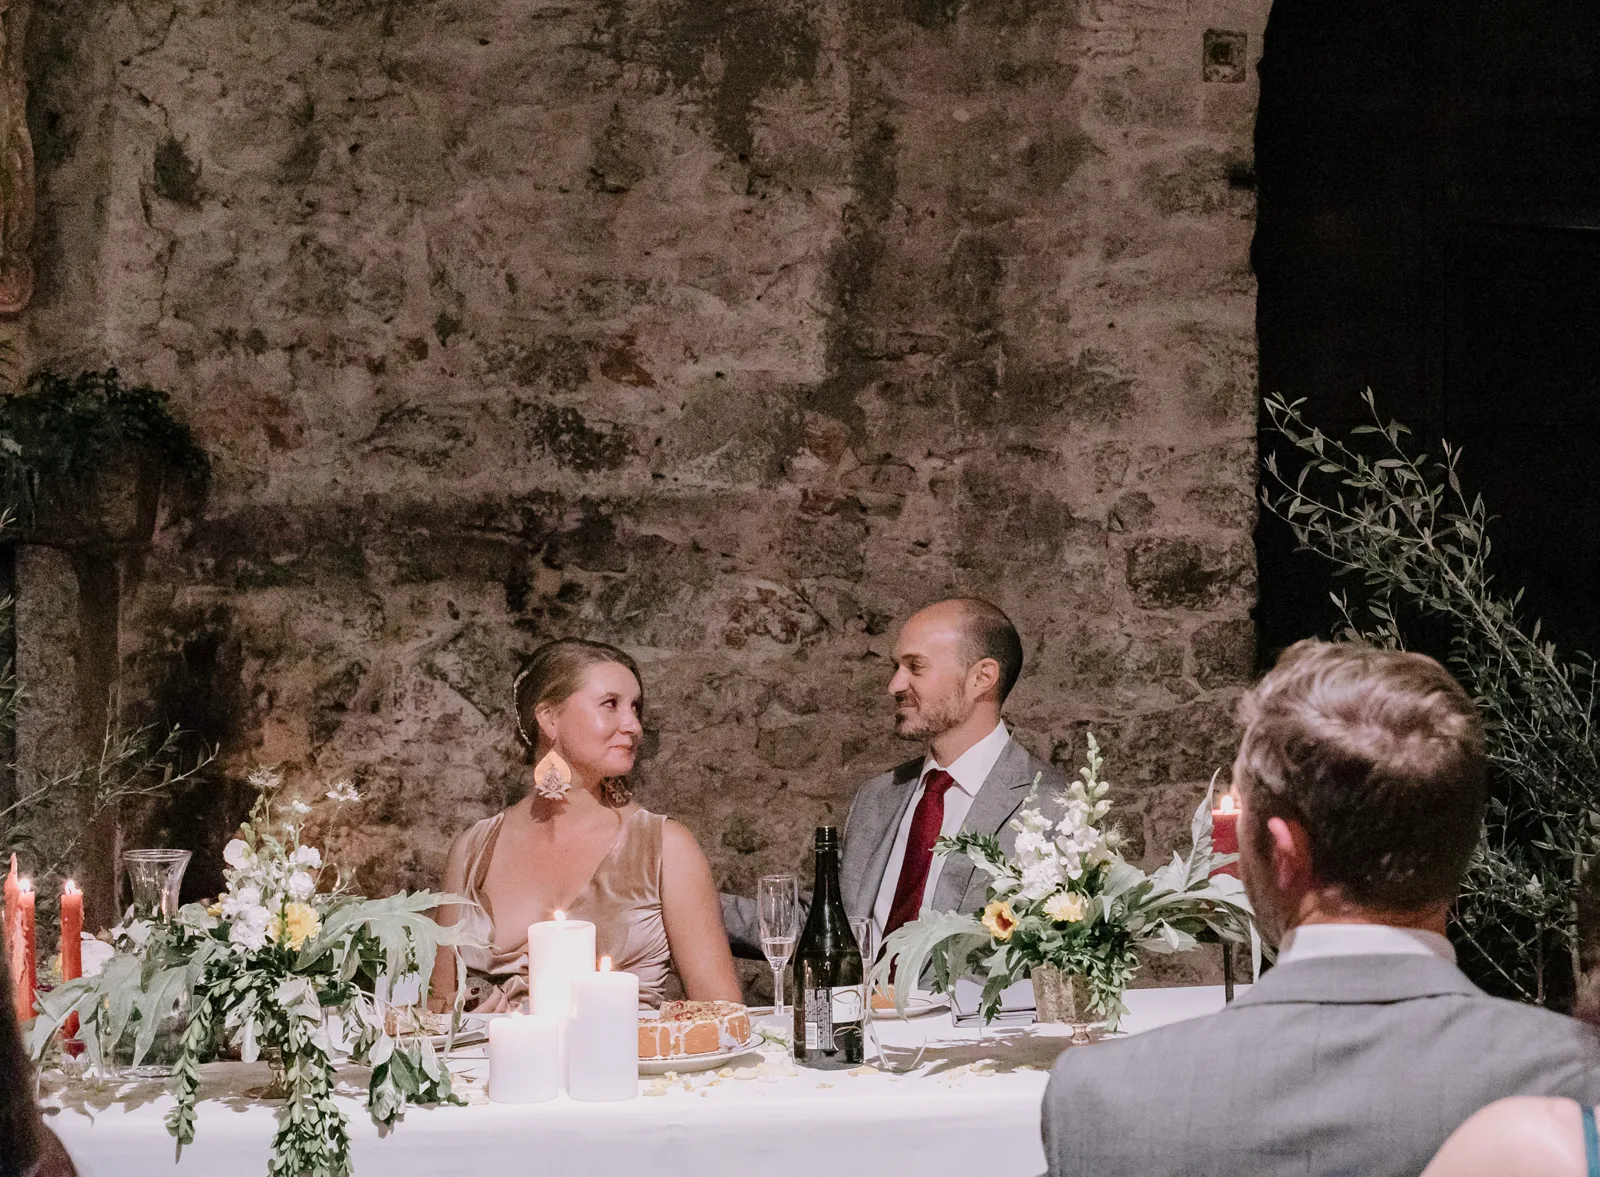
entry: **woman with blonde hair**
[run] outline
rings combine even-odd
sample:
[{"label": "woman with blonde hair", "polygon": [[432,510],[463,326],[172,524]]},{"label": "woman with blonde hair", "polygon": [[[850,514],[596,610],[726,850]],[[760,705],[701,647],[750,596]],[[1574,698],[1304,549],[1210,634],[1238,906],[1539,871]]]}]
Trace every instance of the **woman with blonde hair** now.
[{"label": "woman with blonde hair", "polygon": [[[563,638],[536,649],[513,684],[518,733],[536,761],[530,793],[506,810],[481,820],[453,841],[447,857],[443,889],[473,901],[475,907],[448,907],[438,913],[441,924],[463,921],[480,946],[459,949],[468,974],[467,1009],[495,1013],[518,1005],[527,993],[527,927],[558,912],[596,925],[597,953],[640,978],[640,1004],[659,1007],[670,965],[674,965],[690,1000],[741,1000],[710,866],[690,831],[634,802],[627,784],[642,736],[643,697],[637,666],[625,652],[605,644]],[[454,1000],[456,964],[446,949],[435,963],[433,991],[437,999]]]}]

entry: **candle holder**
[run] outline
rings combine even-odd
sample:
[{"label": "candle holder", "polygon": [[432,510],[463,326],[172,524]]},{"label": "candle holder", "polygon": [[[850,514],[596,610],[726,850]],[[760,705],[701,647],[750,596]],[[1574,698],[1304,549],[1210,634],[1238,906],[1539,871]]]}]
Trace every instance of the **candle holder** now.
[{"label": "candle holder", "polygon": [[190,851],[165,849],[137,849],[124,852],[123,861],[129,880],[133,898],[133,913],[136,918],[166,920],[175,917],[178,911],[181,882],[192,855]]},{"label": "candle holder", "polygon": [[[181,1052],[190,1012],[191,996],[186,988],[175,997],[172,1008],[158,1017],[150,1035],[150,1043],[138,1066],[132,1066],[137,1039],[145,1029],[140,1012],[135,1011],[121,1037],[108,1054],[120,1075],[132,1078],[162,1078],[170,1076]],[[181,881],[192,856],[190,851],[161,849],[139,849],[124,852],[123,859],[132,891],[132,917],[165,922],[174,918],[178,912]]]}]

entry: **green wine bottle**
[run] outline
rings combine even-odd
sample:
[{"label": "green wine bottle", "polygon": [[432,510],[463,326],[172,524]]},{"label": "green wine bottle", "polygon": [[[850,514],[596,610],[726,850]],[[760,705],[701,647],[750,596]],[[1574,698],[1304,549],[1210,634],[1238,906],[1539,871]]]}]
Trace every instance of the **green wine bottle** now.
[{"label": "green wine bottle", "polygon": [[843,903],[839,880],[839,833],[834,826],[817,827],[815,838],[816,875],[809,913],[795,956],[795,999],[794,1060],[801,1065],[818,1069],[843,1069],[861,1065],[864,1057],[863,1022],[865,1011],[864,964]]}]

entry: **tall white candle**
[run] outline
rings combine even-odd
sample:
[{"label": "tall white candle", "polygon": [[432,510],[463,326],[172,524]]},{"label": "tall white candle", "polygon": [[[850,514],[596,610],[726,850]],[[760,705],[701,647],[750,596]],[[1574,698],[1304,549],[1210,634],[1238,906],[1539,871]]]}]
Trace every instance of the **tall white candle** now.
[{"label": "tall white candle", "polygon": [[534,1103],[555,1099],[561,1088],[561,1019],[547,1016],[515,1014],[490,1020],[488,1052],[489,1070],[489,1098],[495,1103]]},{"label": "tall white candle", "polygon": [[594,924],[586,921],[566,919],[559,910],[553,920],[532,924],[528,931],[530,1012],[564,1018],[569,1011],[572,980],[576,977],[593,973],[595,969],[596,937]]},{"label": "tall white candle", "polygon": [[567,1027],[567,1090],[571,1099],[598,1102],[625,1100],[638,1096],[638,978],[630,972],[612,972],[610,958],[603,958],[599,971],[572,981],[572,1015]]}]

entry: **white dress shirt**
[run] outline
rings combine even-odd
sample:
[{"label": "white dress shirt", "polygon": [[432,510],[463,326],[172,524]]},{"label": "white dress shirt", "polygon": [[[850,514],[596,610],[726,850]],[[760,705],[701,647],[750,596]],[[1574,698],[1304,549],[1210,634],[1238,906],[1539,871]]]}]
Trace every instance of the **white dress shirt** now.
[{"label": "white dress shirt", "polygon": [[[1011,737],[1003,722],[944,769],[956,783],[945,792],[941,836],[953,836],[959,833],[975,798]],[[926,758],[914,793],[897,830],[873,911],[875,934],[880,935],[887,922],[902,868],[916,806],[924,796],[927,774],[941,767],[930,753]],[[943,859],[935,853],[930,866],[919,915],[930,910]]]},{"label": "white dress shirt", "polygon": [[1308,924],[1292,929],[1283,939],[1277,961],[1280,965],[1326,957],[1360,955],[1435,955],[1454,965],[1456,959],[1455,949],[1445,937],[1429,931],[1376,924]]}]

